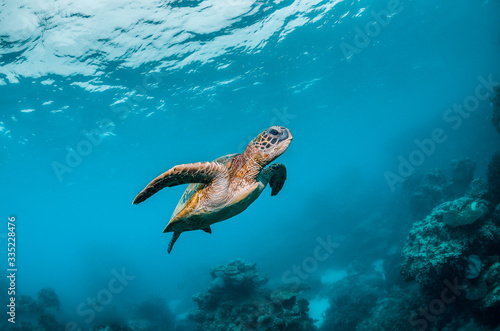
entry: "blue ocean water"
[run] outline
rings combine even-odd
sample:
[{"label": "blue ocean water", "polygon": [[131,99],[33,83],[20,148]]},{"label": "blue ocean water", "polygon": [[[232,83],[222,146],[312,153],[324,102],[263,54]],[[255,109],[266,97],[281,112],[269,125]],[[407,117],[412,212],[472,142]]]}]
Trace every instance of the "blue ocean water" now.
[{"label": "blue ocean water", "polygon": [[[415,217],[402,186],[410,174],[448,168],[452,160],[470,157],[476,164],[474,177],[486,179],[488,162],[498,147],[498,134],[491,122],[493,86],[500,83],[500,4],[499,0],[417,1],[410,0],[368,1],[281,0],[127,1],[6,1],[0,4],[0,163],[2,178],[2,249],[7,250],[8,217],[15,216],[16,250],[16,298],[26,295],[36,298],[41,288],[53,288],[60,300],[60,310],[52,312],[60,325],[86,330],[116,322],[131,325],[130,308],[151,297],[162,297],[179,324],[196,305],[191,297],[211,285],[210,268],[239,258],[257,265],[258,271],[268,275],[272,289],[299,280],[313,287],[302,294],[310,303],[310,314],[321,328],[331,302],[333,282],[368,268],[384,275],[387,288],[400,282],[398,268],[384,269],[383,264],[400,253]],[[243,152],[248,142],[273,124],[289,128],[295,138],[285,153],[276,160],[287,166],[288,178],[280,194],[271,198],[269,187],[244,213],[212,226],[212,235],[198,230],[182,234],[171,254],[166,254],[171,235],[161,233],[186,186],[166,188],[139,206],[131,205],[135,196],[153,178],[177,164],[212,160],[223,155]],[[93,307],[87,300],[103,293],[120,273],[123,288]],[[322,242],[334,242],[334,248],[325,261],[308,260]],[[18,306],[16,323],[38,323],[36,314],[26,313]],[[4,312],[0,325],[12,327]],[[357,324],[350,324],[343,329],[355,329]],[[420,329],[408,322],[408,329]]]}]

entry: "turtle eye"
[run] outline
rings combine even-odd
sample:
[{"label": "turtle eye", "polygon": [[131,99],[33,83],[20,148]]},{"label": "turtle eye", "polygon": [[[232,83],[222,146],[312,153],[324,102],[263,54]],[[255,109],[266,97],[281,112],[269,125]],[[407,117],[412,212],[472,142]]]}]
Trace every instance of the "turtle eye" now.
[{"label": "turtle eye", "polygon": [[275,129],[270,129],[269,132],[271,135],[277,135],[280,133]]}]

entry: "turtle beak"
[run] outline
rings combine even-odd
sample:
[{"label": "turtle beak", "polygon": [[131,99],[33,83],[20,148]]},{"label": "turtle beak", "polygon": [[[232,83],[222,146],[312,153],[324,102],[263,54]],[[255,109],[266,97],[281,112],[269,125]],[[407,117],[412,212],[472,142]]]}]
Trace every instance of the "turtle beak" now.
[{"label": "turtle beak", "polygon": [[293,138],[290,132],[287,128],[283,128],[283,133],[282,131],[280,138],[279,136],[279,141],[292,140]]}]

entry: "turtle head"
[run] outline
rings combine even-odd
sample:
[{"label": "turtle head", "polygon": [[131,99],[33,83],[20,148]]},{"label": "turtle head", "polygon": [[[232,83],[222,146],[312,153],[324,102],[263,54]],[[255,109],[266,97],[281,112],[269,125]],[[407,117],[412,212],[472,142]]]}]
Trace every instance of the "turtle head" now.
[{"label": "turtle head", "polygon": [[251,157],[262,166],[265,166],[274,160],[286,151],[293,138],[288,128],[277,126],[272,126],[258,135],[256,138],[251,141],[247,147],[246,152],[250,153]]}]

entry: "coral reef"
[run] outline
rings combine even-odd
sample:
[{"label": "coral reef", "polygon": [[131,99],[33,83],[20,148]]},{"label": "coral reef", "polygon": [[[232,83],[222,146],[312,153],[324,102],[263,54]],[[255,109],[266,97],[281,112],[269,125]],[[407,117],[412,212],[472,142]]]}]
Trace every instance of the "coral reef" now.
[{"label": "coral reef", "polygon": [[299,290],[283,288],[272,290],[261,287],[267,283],[267,279],[258,273],[255,264],[246,263],[238,258],[226,265],[220,265],[213,268],[211,272],[212,282],[207,292],[196,294],[193,298],[199,308],[190,312],[190,318],[198,323],[200,329],[207,330],[315,330],[312,319],[307,315],[308,309],[308,301],[299,298]]},{"label": "coral reef", "polygon": [[445,172],[450,174],[447,176],[443,170],[436,169],[423,175],[415,174],[408,179],[404,184],[403,188],[409,195],[410,209],[416,217],[421,217],[429,213],[433,208],[442,203],[449,200],[455,199],[462,196],[471,188],[471,184],[474,180],[474,172],[476,168],[476,163],[469,158],[451,161],[449,170]]},{"label": "coral reef", "polygon": [[489,268],[485,273],[483,280],[486,284],[489,290],[483,298],[480,304],[483,309],[486,308],[486,309],[491,308],[496,310],[500,309],[500,262],[497,261],[489,267]]},{"label": "coral reef", "polygon": [[482,199],[486,199],[488,190],[487,185],[482,179],[478,178],[475,178],[470,184],[469,190],[467,191],[465,196],[471,198],[475,200]]},{"label": "coral reef", "polygon": [[415,284],[403,287],[395,286],[390,289],[389,295],[385,296],[379,297],[376,303],[369,313],[357,327],[356,330],[362,331],[383,330],[415,330],[413,320],[410,319],[419,309],[430,301],[427,297],[423,296]]},{"label": "coral reef", "polygon": [[487,214],[489,211],[485,201],[479,200],[475,200],[471,198],[461,198],[450,202],[446,202],[440,206],[444,212],[442,216],[444,223],[452,227],[461,226],[471,224]]},{"label": "coral reef", "polygon": [[60,330],[64,330],[64,326],[58,323],[54,314],[60,309],[60,302],[58,297],[54,290],[50,288],[43,288],[37,293],[38,300],[34,300],[30,295],[21,295],[18,300],[17,305],[18,318],[22,318],[17,324],[16,326],[11,326],[12,330],[56,331]]},{"label": "coral reef", "polygon": [[216,288],[219,286],[229,290],[226,294],[238,296],[245,295],[253,292],[258,288],[268,282],[267,277],[261,275],[256,269],[256,264],[246,263],[243,260],[237,259],[226,265],[219,265],[212,268],[210,274]]},{"label": "coral reef", "polygon": [[[493,219],[486,219],[484,212],[478,216],[471,206],[477,206],[485,201],[468,198],[462,198],[451,202],[446,202],[438,206],[427,216],[413,225],[402,252],[401,263],[401,271],[406,280],[415,280],[425,288],[431,288],[439,287],[444,279],[465,278],[466,271],[469,263],[468,257],[473,254],[481,258],[487,254],[488,250],[500,236],[500,231]],[[467,209],[468,212],[459,212]]]},{"label": "coral reef", "polygon": [[[100,310],[95,310],[96,315],[92,316],[92,321],[87,324],[81,323],[80,328],[84,330],[95,331],[147,331],[194,330],[193,322],[184,321],[180,324],[176,326],[176,319],[169,309],[165,301],[161,298],[154,297],[146,300],[136,305],[128,305],[124,306],[110,305],[105,309],[101,306],[95,306]],[[44,288],[38,292],[38,300],[34,300],[30,295],[21,295],[17,303],[18,320],[15,325],[8,325],[9,330],[17,331],[55,331],[64,330],[67,326],[69,331],[77,328],[62,324],[58,320],[61,318],[58,312],[60,308],[60,301],[54,290],[49,288]],[[7,329],[7,325],[0,323],[0,330]]]},{"label": "coral reef", "polygon": [[406,181],[403,187],[410,194],[409,198],[411,210],[415,215],[420,216],[424,215],[438,204],[444,202],[451,194],[450,184],[448,179],[440,169],[427,173],[422,176],[415,174]]},{"label": "coral reef", "polygon": [[44,313],[39,316],[38,321],[38,326],[37,331],[53,331],[64,330],[64,327],[57,322],[55,316],[52,314],[48,313]]},{"label": "coral reef", "polygon": [[88,331],[141,331],[145,330],[149,331],[155,329],[146,329],[142,326],[131,326],[133,327],[126,326],[119,324],[107,324],[109,325],[97,326],[93,326],[88,329]]},{"label": "coral reef", "polygon": [[[453,330],[469,324],[464,330],[473,329],[477,321],[482,321],[477,329],[488,330],[487,326],[499,326],[500,318],[497,312],[500,308],[500,215],[498,205],[492,213],[487,201],[481,199],[484,195],[483,185],[478,185],[470,190],[477,193],[439,205],[428,216],[414,224],[403,249],[401,259],[401,272],[407,280],[416,280],[424,294],[435,294],[444,291],[443,283],[449,288],[455,288],[456,302],[448,308],[444,305],[441,313],[429,319],[415,320],[427,324],[433,323],[432,329]],[[426,316],[422,312],[419,317]]]},{"label": "coral reef", "polygon": [[498,85],[494,87],[494,94],[491,98],[492,106],[493,107],[492,120],[493,125],[494,125],[499,133],[500,133],[500,85]]},{"label": "coral reef", "polygon": [[148,330],[154,331],[155,330],[174,330],[174,317],[170,311],[165,301],[161,298],[155,298],[151,298],[142,302],[135,308],[134,315],[134,320],[129,323],[129,326],[133,326],[133,329]]},{"label": "coral reef", "polygon": [[321,329],[326,331],[329,330],[356,330],[357,326],[369,315],[371,311],[376,304],[379,297],[385,296],[384,283],[382,275],[371,270],[363,274],[351,274],[339,281],[335,283],[329,291],[330,308],[325,313],[325,318]]},{"label": "coral reef", "polygon": [[488,194],[487,194],[489,201],[494,205],[492,206],[497,206],[500,202],[500,150],[492,156],[491,160],[488,165],[487,180],[488,178]]},{"label": "coral reef", "polygon": [[474,279],[478,277],[481,272],[482,268],[482,263],[478,255],[470,255],[468,259],[468,264],[465,276],[468,279]]},{"label": "coral reef", "polygon": [[30,296],[28,295],[21,295],[18,300],[17,305],[17,309],[19,313],[29,315],[33,315],[31,314],[37,315],[42,314],[44,310],[41,305]]},{"label": "coral reef", "polygon": [[454,192],[461,193],[465,192],[468,189],[469,185],[474,178],[474,172],[476,168],[476,163],[469,158],[465,158],[460,160],[453,160],[451,163],[451,184]]},{"label": "coral reef", "polygon": [[42,309],[54,309],[59,312],[60,306],[60,302],[55,292],[52,288],[44,288],[39,291],[37,295],[38,297],[38,302]]}]

